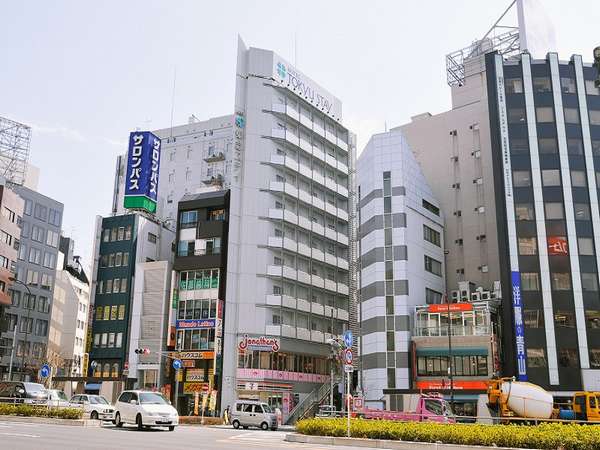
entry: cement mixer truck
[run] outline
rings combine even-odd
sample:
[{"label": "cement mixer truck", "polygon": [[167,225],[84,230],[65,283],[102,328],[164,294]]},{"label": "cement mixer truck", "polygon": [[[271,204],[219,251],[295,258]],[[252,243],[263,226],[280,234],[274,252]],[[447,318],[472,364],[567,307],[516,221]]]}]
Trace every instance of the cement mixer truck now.
[{"label": "cement mixer truck", "polygon": [[572,399],[571,408],[555,408],[553,396],[541,387],[532,383],[516,381],[512,378],[491,379],[488,383],[488,406],[495,411],[498,417],[507,418],[517,418],[543,420],[554,419],[567,421],[574,420],[600,422],[600,393],[594,392],[575,392]]}]

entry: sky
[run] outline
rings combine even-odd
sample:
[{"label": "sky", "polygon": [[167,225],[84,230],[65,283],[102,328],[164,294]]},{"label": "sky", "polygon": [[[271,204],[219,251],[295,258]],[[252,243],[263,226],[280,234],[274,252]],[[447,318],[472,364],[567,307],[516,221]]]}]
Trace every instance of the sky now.
[{"label": "sky", "polygon": [[[158,129],[170,126],[172,107],[174,124],[186,123],[191,113],[200,119],[232,113],[237,37],[239,33],[248,46],[272,49],[343,101],[343,123],[358,135],[359,151],[372,134],[410,121],[410,117],[426,111],[437,113],[450,108],[450,91],[446,84],[445,55],[480,39],[511,2],[504,0],[459,0],[447,1],[363,0],[241,1],[123,0],[84,1],[0,0],[3,19],[0,29],[0,115],[32,126],[30,161],[41,169],[39,191],[65,204],[62,234],[75,238],[75,252],[90,264],[95,216],[110,214],[115,157],[125,152],[128,133],[135,129]],[[563,60],[580,53],[589,62],[593,47],[599,45],[600,8],[596,0],[533,0],[544,4],[545,12],[554,25],[555,50]],[[516,14],[510,13],[503,24],[516,24]]]}]

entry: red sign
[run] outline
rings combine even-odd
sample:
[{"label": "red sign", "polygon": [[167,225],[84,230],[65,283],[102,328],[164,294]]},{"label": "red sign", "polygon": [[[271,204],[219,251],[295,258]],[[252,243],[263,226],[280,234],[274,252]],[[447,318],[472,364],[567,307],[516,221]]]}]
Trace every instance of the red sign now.
[{"label": "red sign", "polygon": [[[450,389],[450,382],[447,380],[429,380],[425,381],[416,381],[416,389],[433,390],[445,390]],[[453,388],[459,390],[487,390],[488,384],[484,381],[467,381],[455,380],[453,383]]]},{"label": "red sign", "polygon": [[353,361],[353,357],[352,350],[350,349],[346,349],[344,352],[344,361],[346,365],[351,365]]},{"label": "red sign", "polygon": [[473,311],[473,305],[470,303],[447,303],[443,304],[433,304],[428,306],[428,312],[433,313],[455,312],[469,311]]},{"label": "red sign", "polygon": [[258,337],[249,337],[246,333],[238,342],[238,348],[240,351],[251,350],[258,350],[263,351],[278,352],[281,346],[279,338],[274,338],[262,336]]},{"label": "red sign", "polygon": [[566,237],[556,236],[548,236],[547,239],[548,255],[568,255],[568,245]]}]

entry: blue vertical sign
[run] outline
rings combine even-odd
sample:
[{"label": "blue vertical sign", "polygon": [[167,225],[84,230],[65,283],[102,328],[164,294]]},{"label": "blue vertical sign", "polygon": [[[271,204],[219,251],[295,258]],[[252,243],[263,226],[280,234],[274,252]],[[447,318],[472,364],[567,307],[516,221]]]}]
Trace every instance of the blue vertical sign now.
[{"label": "blue vertical sign", "polygon": [[159,138],[149,131],[135,132],[130,133],[125,186],[124,207],[130,209],[144,209],[153,214],[156,210],[159,174],[161,142]]},{"label": "blue vertical sign", "polygon": [[511,274],[514,323],[516,351],[518,377],[519,381],[527,381],[526,354],[524,330],[522,311],[521,291],[520,272],[516,271],[512,271]]}]

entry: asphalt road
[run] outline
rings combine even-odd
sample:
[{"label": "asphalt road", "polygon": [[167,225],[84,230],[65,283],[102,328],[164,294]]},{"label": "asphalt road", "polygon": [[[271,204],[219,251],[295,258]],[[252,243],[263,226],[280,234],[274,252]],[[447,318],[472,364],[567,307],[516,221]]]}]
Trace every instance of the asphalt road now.
[{"label": "asphalt road", "polygon": [[73,449],[97,450],[136,449],[148,450],[159,449],[213,450],[230,449],[294,450],[302,448],[304,450],[351,450],[357,447],[337,447],[284,442],[286,431],[238,430],[227,428],[188,426],[181,426],[172,432],[161,429],[138,431],[134,427],[126,426],[120,429],[110,425],[99,427],[81,427],[10,422],[0,422],[0,450],[44,450]]}]

